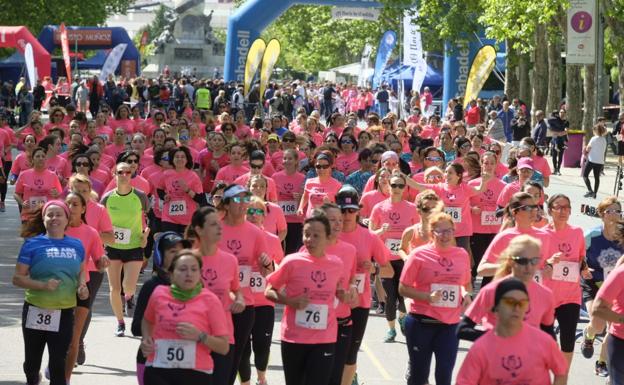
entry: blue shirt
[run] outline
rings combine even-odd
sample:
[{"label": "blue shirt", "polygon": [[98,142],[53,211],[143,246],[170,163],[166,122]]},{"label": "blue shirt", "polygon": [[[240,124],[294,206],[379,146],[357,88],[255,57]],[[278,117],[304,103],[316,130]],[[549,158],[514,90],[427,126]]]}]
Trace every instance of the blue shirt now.
[{"label": "blue shirt", "polygon": [[589,268],[593,269],[591,281],[598,282],[604,281],[604,269],[609,268],[613,269],[621,255],[624,253],[624,248],[614,241],[607,240],[604,236],[604,232],[603,224],[590,230],[585,233],[586,254],[586,258]]},{"label": "blue shirt", "polygon": [[346,178],[346,183],[354,187],[357,191],[361,197],[364,188],[366,184],[369,179],[373,174],[373,173],[369,171],[363,172],[361,170],[357,170],[351,174]]}]

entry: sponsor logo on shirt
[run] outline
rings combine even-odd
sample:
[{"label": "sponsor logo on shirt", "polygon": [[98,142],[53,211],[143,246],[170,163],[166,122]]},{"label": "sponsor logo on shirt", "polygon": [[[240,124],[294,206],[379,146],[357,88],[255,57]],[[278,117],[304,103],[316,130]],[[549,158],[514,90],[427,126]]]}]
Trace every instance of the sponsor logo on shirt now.
[{"label": "sponsor logo on shirt", "polygon": [[173,317],[178,317],[182,311],[186,308],[186,304],[182,304],[178,305],[173,303],[168,303],[167,306],[170,310]]},{"label": "sponsor logo on shirt", "polygon": [[393,223],[393,224],[397,225],[400,221],[401,216],[400,215],[398,212],[392,212],[389,214],[389,218]]},{"label": "sponsor logo on shirt", "polygon": [[73,259],[77,259],[77,254],[75,249],[71,247],[63,247],[59,248],[55,247],[46,248],[46,254],[47,258],[54,258]]},{"label": "sponsor logo on shirt", "polygon": [[561,243],[558,246],[559,251],[563,253],[567,257],[570,253],[572,249],[571,245],[569,243],[565,242]]},{"label": "sponsor logo on shirt", "polygon": [[512,354],[501,358],[501,363],[502,367],[510,373],[513,378],[517,377],[518,375],[516,372],[523,366],[521,357]]},{"label": "sponsor logo on shirt", "polygon": [[226,244],[231,253],[232,253],[237,256],[238,256],[242,247],[242,245],[240,241],[236,239],[231,239],[233,240],[228,240]]},{"label": "sponsor logo on shirt", "polygon": [[324,283],[327,279],[326,273],[324,271],[316,270],[318,271],[313,271],[311,274],[311,280],[316,284],[317,288],[321,289]]},{"label": "sponsor logo on shirt", "polygon": [[201,275],[205,284],[209,287],[211,287],[214,285],[214,281],[216,281],[218,277],[217,271],[213,269],[209,268],[206,268],[208,269],[202,271]]}]

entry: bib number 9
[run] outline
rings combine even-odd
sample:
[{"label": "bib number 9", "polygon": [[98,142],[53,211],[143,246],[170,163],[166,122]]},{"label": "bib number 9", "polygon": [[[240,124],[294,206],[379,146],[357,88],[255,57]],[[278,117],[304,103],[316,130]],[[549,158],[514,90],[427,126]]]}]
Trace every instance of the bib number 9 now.
[{"label": "bib number 9", "polygon": [[579,265],[577,262],[561,261],[558,263],[553,265],[553,272],[552,279],[554,280],[577,283],[580,277]]}]

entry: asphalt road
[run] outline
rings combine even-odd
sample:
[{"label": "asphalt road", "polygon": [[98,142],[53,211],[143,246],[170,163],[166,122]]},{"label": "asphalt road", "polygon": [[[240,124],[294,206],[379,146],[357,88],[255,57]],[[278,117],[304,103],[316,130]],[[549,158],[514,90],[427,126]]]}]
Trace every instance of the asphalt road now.
[{"label": "asphalt road", "polygon": [[[1,329],[0,356],[0,384],[22,384],[26,381],[22,371],[23,345],[20,325],[21,309],[23,302],[23,290],[15,287],[11,283],[17,253],[22,242],[18,236],[19,218],[11,189],[7,203],[7,211],[0,214],[0,325]],[[85,365],[77,367],[71,383],[75,385],[93,385],[108,384],[125,385],[136,384],[135,369],[135,358],[139,340],[132,337],[119,338],[112,335],[116,324],[108,300],[108,286],[105,279],[94,307],[94,316],[86,341],[87,359]],[[361,384],[371,385],[402,384],[407,361],[405,338],[399,334],[395,343],[386,344],[382,342],[386,329],[385,319],[371,314],[359,359],[358,373]],[[600,199],[609,195],[613,191],[615,170],[613,166],[607,166],[601,185],[601,192],[596,200],[583,198],[585,190],[579,169],[563,169],[564,176],[551,176],[551,186],[546,190],[548,194],[561,192],[571,196],[573,209],[571,222],[586,229],[599,224],[598,219],[579,214],[581,203],[595,206]],[[568,382],[572,385],[605,384],[605,379],[594,375],[593,368],[595,359],[587,360],[581,356],[578,342]],[[275,324],[274,338],[267,379],[271,385],[284,384],[281,362],[278,318]],[[455,371],[457,372],[470,345],[462,341]],[[42,362],[47,363],[47,352]],[[142,280],[148,277],[144,274]]]}]

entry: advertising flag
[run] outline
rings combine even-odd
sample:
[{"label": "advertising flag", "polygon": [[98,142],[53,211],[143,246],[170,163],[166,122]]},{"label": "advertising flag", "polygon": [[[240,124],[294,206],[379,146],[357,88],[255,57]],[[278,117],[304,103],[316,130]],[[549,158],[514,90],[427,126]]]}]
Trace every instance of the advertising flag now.
[{"label": "advertising flag", "polygon": [[360,70],[358,75],[358,79],[357,83],[358,87],[366,87],[367,77],[369,73],[369,62],[373,47],[367,43],[364,48],[362,53]]},{"label": "advertising flag", "polygon": [[69,46],[68,38],[68,34],[64,23],[61,23],[60,28],[60,35],[62,51],[63,58],[65,66],[67,80],[71,82],[71,66]]},{"label": "advertising flag", "polygon": [[27,43],[24,50],[24,54],[25,62],[27,70],[30,87],[32,90],[36,84],[37,78],[37,74],[35,70],[34,59],[33,49],[31,44]]},{"label": "advertising flag", "polygon": [[271,39],[267,45],[264,54],[261,67],[260,76],[260,97],[263,97],[265,89],[268,85],[271,74],[278,59],[281,51],[281,45],[277,39]]},{"label": "advertising flag", "polygon": [[100,76],[100,82],[105,83],[109,75],[114,73],[120,62],[124,52],[127,46],[124,42],[114,47],[109,54],[102,68]]},{"label": "advertising flag", "polygon": [[397,37],[396,32],[388,29],[383,35],[378,46],[372,85],[373,89],[377,89],[380,85],[383,71],[384,71],[390,58],[391,54],[397,43]]},{"label": "advertising flag", "polygon": [[247,96],[251,89],[251,85],[256,74],[262,62],[263,57],[266,49],[266,44],[263,39],[257,38],[252,44],[248,52],[246,60],[244,78],[244,95]]},{"label": "advertising flag", "polygon": [[496,49],[491,45],[484,45],[477,53],[474,58],[468,75],[464,100],[463,107],[465,110],[471,99],[476,99],[484,84],[495,66],[496,60]]}]

